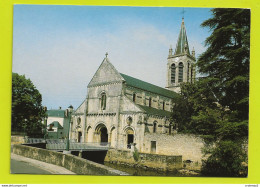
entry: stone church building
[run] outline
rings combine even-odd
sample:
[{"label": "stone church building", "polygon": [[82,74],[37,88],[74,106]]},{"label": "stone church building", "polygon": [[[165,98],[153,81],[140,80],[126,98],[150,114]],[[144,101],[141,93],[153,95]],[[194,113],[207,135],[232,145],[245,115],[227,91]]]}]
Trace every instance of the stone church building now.
[{"label": "stone church building", "polygon": [[195,73],[194,64],[196,60],[194,48],[190,54],[184,21],[183,19],[176,47],[175,52],[170,47],[169,51],[167,67],[167,74],[166,89],[118,72],[106,56],[91,80],[87,87],[87,97],[73,114],[72,119],[70,135],[70,139],[74,139],[79,142],[109,142],[111,147],[117,150],[127,150],[131,151],[135,147],[139,152],[143,153],[167,155],[183,155],[183,159],[187,159],[199,161],[202,156],[200,150],[203,145],[201,138],[190,135],[177,134],[178,127],[171,122],[171,114],[173,103],[173,99],[180,91],[179,83],[186,82],[192,82],[195,77]]}]

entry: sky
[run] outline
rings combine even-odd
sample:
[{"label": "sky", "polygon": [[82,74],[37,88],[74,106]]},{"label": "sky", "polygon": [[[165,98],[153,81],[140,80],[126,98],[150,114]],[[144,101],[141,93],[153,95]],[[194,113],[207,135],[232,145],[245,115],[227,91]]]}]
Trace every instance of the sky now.
[{"label": "sky", "polygon": [[199,25],[204,21],[212,16],[209,8],[184,8],[184,15],[183,8],[165,7],[124,7],[102,6],[80,6],[58,5],[14,5],[13,28],[13,58],[12,71],[25,76],[30,79],[42,95],[42,105],[50,109],[56,109],[60,107],[64,109],[71,105],[76,109],[83,102],[87,95],[87,85],[104,59],[106,51],[110,61],[119,72],[162,87],[166,87],[166,72],[167,60],[170,44],[175,51],[175,48],[183,16],[187,33],[190,51],[194,47],[197,57],[206,50],[204,43],[205,39],[211,34],[208,28],[203,28]]}]

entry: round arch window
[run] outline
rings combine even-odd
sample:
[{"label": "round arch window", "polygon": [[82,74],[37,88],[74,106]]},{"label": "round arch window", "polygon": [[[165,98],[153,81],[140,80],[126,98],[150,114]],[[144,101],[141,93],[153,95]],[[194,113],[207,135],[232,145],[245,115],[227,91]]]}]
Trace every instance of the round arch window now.
[{"label": "round arch window", "polygon": [[81,122],[81,118],[79,116],[77,119],[77,124],[79,125]]},{"label": "round arch window", "polygon": [[133,121],[132,117],[129,116],[126,121],[128,125],[131,125]]}]

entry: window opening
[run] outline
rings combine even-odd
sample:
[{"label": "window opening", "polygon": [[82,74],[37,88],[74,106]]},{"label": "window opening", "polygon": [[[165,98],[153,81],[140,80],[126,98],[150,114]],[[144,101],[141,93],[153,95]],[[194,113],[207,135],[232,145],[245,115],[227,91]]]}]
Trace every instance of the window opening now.
[{"label": "window opening", "polygon": [[193,82],[193,69],[191,65],[191,82]]},{"label": "window opening", "polygon": [[179,74],[178,81],[179,83],[183,82],[183,64],[182,61],[179,65]]},{"label": "window opening", "polygon": [[101,109],[104,110],[106,109],[106,95],[104,92],[101,96]]},{"label": "window opening", "polygon": [[137,94],[133,93],[133,102],[137,101],[136,100],[136,95]]},{"label": "window opening", "polygon": [[149,107],[151,107],[152,102],[152,98],[150,96],[149,101]]},{"label": "window opening", "polygon": [[165,109],[165,102],[163,100],[163,107],[162,107],[164,111]]},{"label": "window opening", "polygon": [[156,153],[156,141],[151,141],[151,153]]},{"label": "window opening", "polygon": [[190,64],[188,62],[187,73],[187,82],[189,82],[189,74],[190,68]]},{"label": "window opening", "polygon": [[175,75],[176,69],[175,64],[172,64],[171,67],[171,83],[175,83]]},{"label": "window opening", "polygon": [[156,133],[157,127],[157,123],[155,121],[153,124],[153,133]]}]

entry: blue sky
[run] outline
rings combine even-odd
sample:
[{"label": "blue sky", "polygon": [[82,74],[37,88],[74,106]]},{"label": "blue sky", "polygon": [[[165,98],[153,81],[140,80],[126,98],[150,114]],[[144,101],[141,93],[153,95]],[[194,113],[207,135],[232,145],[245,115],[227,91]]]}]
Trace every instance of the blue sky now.
[{"label": "blue sky", "polygon": [[[85,98],[87,93],[87,86],[89,82],[108,51],[108,58],[118,71],[162,87],[166,86],[166,70],[168,50],[171,44],[175,50],[175,47],[181,24],[183,8],[163,7],[122,7],[100,6],[87,6],[21,5],[14,5],[13,32],[13,72],[24,74],[28,79],[29,77],[42,95],[43,99],[42,103],[50,109],[54,109],[60,107],[67,108],[71,103],[76,109]],[[200,27],[200,25],[203,21],[211,17],[210,9],[206,8],[185,8],[184,20],[187,32],[190,50],[194,47],[197,56],[205,50],[204,41],[210,34],[209,29]]]}]

